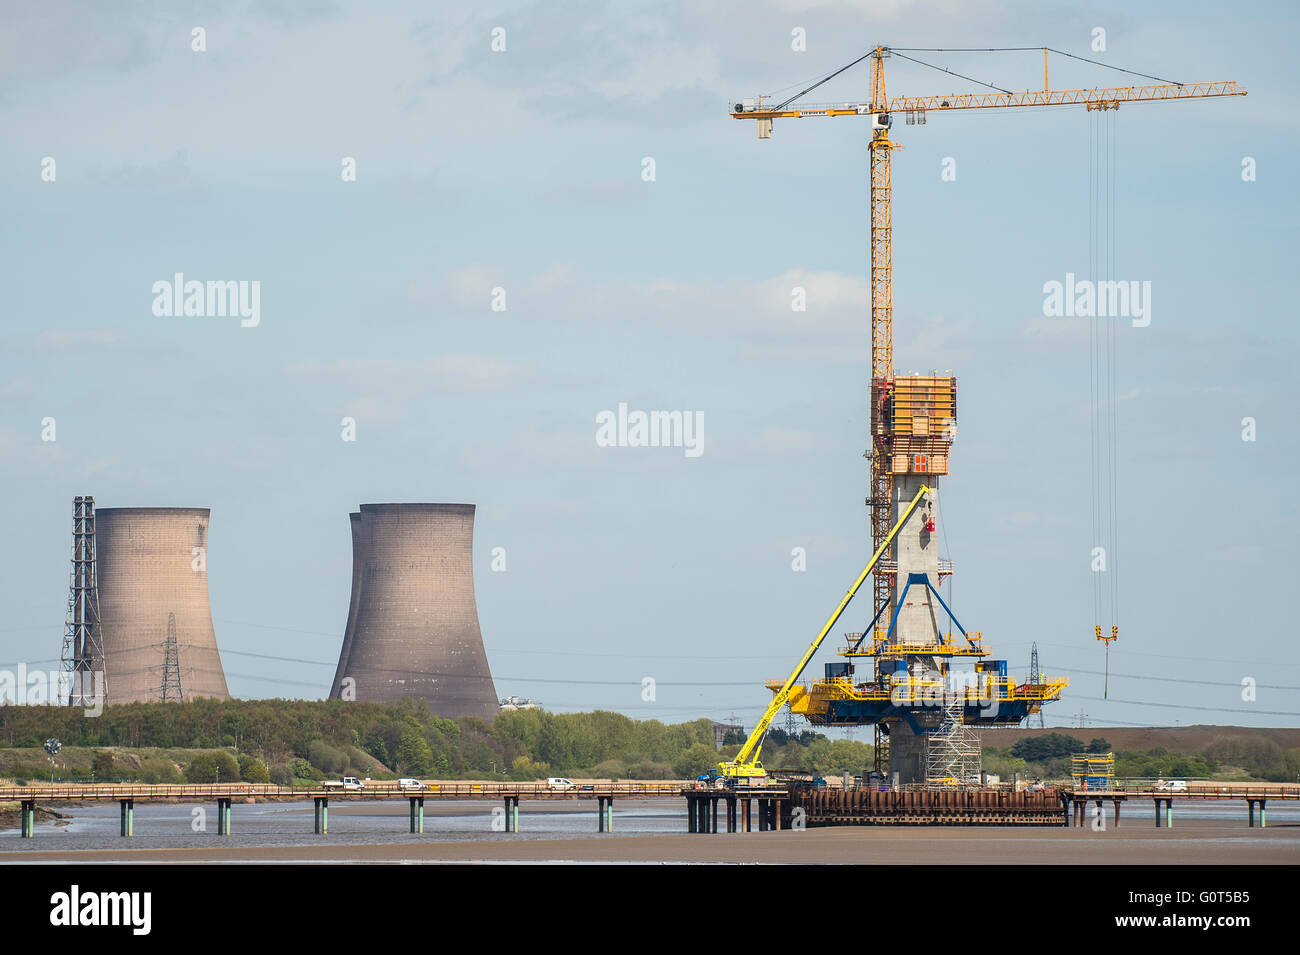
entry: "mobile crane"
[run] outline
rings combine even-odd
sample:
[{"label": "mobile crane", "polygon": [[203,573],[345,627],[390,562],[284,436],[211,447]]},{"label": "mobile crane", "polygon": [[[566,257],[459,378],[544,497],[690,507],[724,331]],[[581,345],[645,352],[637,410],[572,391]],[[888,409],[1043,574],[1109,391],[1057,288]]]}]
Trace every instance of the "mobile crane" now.
[{"label": "mobile crane", "polygon": [[761,787],[767,783],[767,774],[759,758],[764,739],[772,721],[784,706],[796,682],[859,589],[866,580],[891,543],[931,488],[923,486],[877,548],[864,569],[849,589],[785,682],[777,692],[744,744],[733,759],[719,764],[715,780],[722,785],[737,788]]}]

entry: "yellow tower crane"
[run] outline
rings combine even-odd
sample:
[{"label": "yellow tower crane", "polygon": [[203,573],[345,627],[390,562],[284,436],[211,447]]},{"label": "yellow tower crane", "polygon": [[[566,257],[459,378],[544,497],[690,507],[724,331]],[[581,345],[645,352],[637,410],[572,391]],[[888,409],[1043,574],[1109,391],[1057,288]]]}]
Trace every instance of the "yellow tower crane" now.
[{"label": "yellow tower crane", "polygon": [[[884,61],[892,55],[975,82],[980,82],[907,55],[920,49],[879,46],[777,105],[764,104],[762,97],[735,103],[731,114],[736,120],[756,120],[758,139],[771,138],[774,119],[861,116],[871,119],[870,162],[870,310],[871,394],[873,410],[893,380],[892,209],[891,154],[900,145],[889,137],[894,114],[905,114],[909,123],[924,124],[928,113],[962,110],[1082,105],[1088,110],[1117,110],[1120,104],[1247,95],[1234,81],[1186,84],[1163,80],[1154,85],[1080,89],[1051,89],[1048,80],[1048,53],[1113,69],[1119,68],[1047,47],[1013,48],[1043,52],[1043,89],[1014,92],[994,87],[988,92],[922,96],[887,96]],[[889,435],[873,434],[869,503],[873,553],[890,534],[893,482],[887,446]],[[866,59],[871,59],[871,92],[869,101],[794,106],[796,100]],[[877,573],[873,580],[874,609],[877,614],[890,600],[891,583],[887,575]],[[1108,647],[1117,637],[1117,626],[1105,637],[1098,626],[1097,635]],[[877,728],[877,754],[882,753],[885,742]],[[930,50],[934,52],[1002,52],[990,50]],[[1160,78],[1125,70],[1119,71],[1151,79]]]}]

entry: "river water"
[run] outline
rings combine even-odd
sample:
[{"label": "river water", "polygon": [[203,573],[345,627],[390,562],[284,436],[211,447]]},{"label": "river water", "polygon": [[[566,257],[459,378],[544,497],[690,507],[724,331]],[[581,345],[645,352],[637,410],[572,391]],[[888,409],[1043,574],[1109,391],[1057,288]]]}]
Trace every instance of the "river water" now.
[{"label": "river water", "polygon": [[[288,846],[329,844],[354,845],[429,842],[465,842],[594,836],[598,834],[597,802],[520,801],[518,834],[504,832],[504,813],[495,801],[440,801],[426,798],[423,835],[409,833],[409,803],[403,801],[348,801],[340,799],[329,805],[327,836],[313,834],[313,802],[234,803],[231,808],[231,834],[218,838],[216,804],[154,803],[136,802],[131,848],[212,848],[216,846]],[[0,830],[0,851],[122,849],[119,803],[109,802],[54,809],[72,816],[67,822],[38,821],[35,839],[21,839],[18,829]],[[686,832],[686,814],[683,800],[627,800],[615,800],[613,836]]]},{"label": "river water", "polygon": [[[502,831],[504,816],[494,801],[437,801],[426,798],[424,834],[409,833],[409,809],[407,801],[369,802],[339,800],[330,805],[328,835],[314,835],[312,801],[233,804],[230,836],[217,837],[215,804],[136,803],[131,849],[393,844],[435,842],[485,842],[509,840],[598,836],[596,802],[520,801],[518,834]],[[72,816],[67,822],[38,822],[35,839],[22,840],[17,829],[0,830],[0,851],[123,849],[118,803],[110,802],[58,809]],[[685,806],[681,800],[630,800],[615,801],[614,835],[683,834],[686,830]],[[1205,821],[1235,828],[1246,824],[1246,808],[1243,800],[1175,804],[1174,829],[1181,820]],[[1150,801],[1124,804],[1120,818],[1126,829],[1155,825]],[[1269,826],[1300,826],[1300,805],[1271,803],[1267,816]],[[1106,805],[1106,825],[1112,826],[1112,809]]]}]

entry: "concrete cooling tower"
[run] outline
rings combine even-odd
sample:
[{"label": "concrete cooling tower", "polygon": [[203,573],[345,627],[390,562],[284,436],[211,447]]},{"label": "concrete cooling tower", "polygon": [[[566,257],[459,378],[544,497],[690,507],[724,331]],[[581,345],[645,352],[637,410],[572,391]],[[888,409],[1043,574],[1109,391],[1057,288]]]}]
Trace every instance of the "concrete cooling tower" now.
[{"label": "concrete cooling tower", "polygon": [[106,702],[112,704],[161,700],[169,629],[174,629],[178,663],[168,677],[179,675],[182,700],[204,697],[227,699],[229,695],[212,624],[208,591],[207,558],[209,510],[205,508],[97,508],[96,549],[100,631],[104,654]]},{"label": "concrete cooling tower", "polygon": [[370,504],[351,516],[354,561],[351,604],[331,698],[347,698],[347,686],[359,701],[388,702],[407,697],[424,697],[433,713],[450,718],[471,715],[490,720],[498,713],[498,701],[479,629],[473,583],[472,558],[474,504]]}]

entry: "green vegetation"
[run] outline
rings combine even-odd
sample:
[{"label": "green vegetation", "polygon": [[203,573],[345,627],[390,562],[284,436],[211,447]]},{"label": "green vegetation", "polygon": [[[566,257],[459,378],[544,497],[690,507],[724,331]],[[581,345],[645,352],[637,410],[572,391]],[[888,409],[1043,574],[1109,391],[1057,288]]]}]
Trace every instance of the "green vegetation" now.
[{"label": "green vegetation", "polygon": [[[443,778],[505,778],[527,780],[556,775],[636,780],[693,777],[735,754],[743,740],[734,735],[720,753],[715,747],[713,725],[708,719],[669,725],[655,720],[637,721],[613,712],[554,714],[534,709],[505,712],[491,726],[474,717],[452,720],[434,716],[420,699],[384,705],[338,701],[238,700],[200,700],[183,703],[145,703],[108,707],[100,718],[86,718],[73,707],[0,707],[0,777],[41,779],[48,777],[49,767],[41,758],[40,744],[51,735],[64,741],[60,779],[108,778],[152,782],[270,781],[282,785],[302,785],[347,774],[387,780],[406,775]],[[762,754],[766,767],[823,774],[864,773],[872,762],[870,745],[805,732],[792,737],[773,729]]]},{"label": "green vegetation", "polygon": [[[0,778],[48,780],[50,769],[40,744],[53,735],[63,741],[56,778],[134,780],[157,783],[214,780],[304,784],[348,774],[385,780],[399,777],[538,779],[551,775],[637,780],[692,777],[733,756],[743,742],[734,732],[720,751],[715,748],[713,724],[705,719],[676,724],[636,720],[611,712],[557,714],[535,709],[504,712],[490,725],[474,717],[452,720],[434,716],[420,699],[378,704],[338,701],[200,700],[183,703],[150,703],[108,707],[100,718],[86,718],[78,708],[48,706],[0,706]],[[1118,776],[1293,781],[1300,775],[1300,749],[1286,749],[1243,730],[1215,738],[1203,752],[1116,751]],[[864,742],[831,739],[806,731],[792,736],[773,728],[761,756],[767,769],[830,775],[865,773],[872,765],[872,747]],[[1007,749],[984,748],[984,768],[1009,780],[1017,770],[1027,779],[1068,777],[1070,756],[1082,751],[1107,752],[1112,746],[1098,737],[1085,744],[1061,732],[1019,739]]]}]

